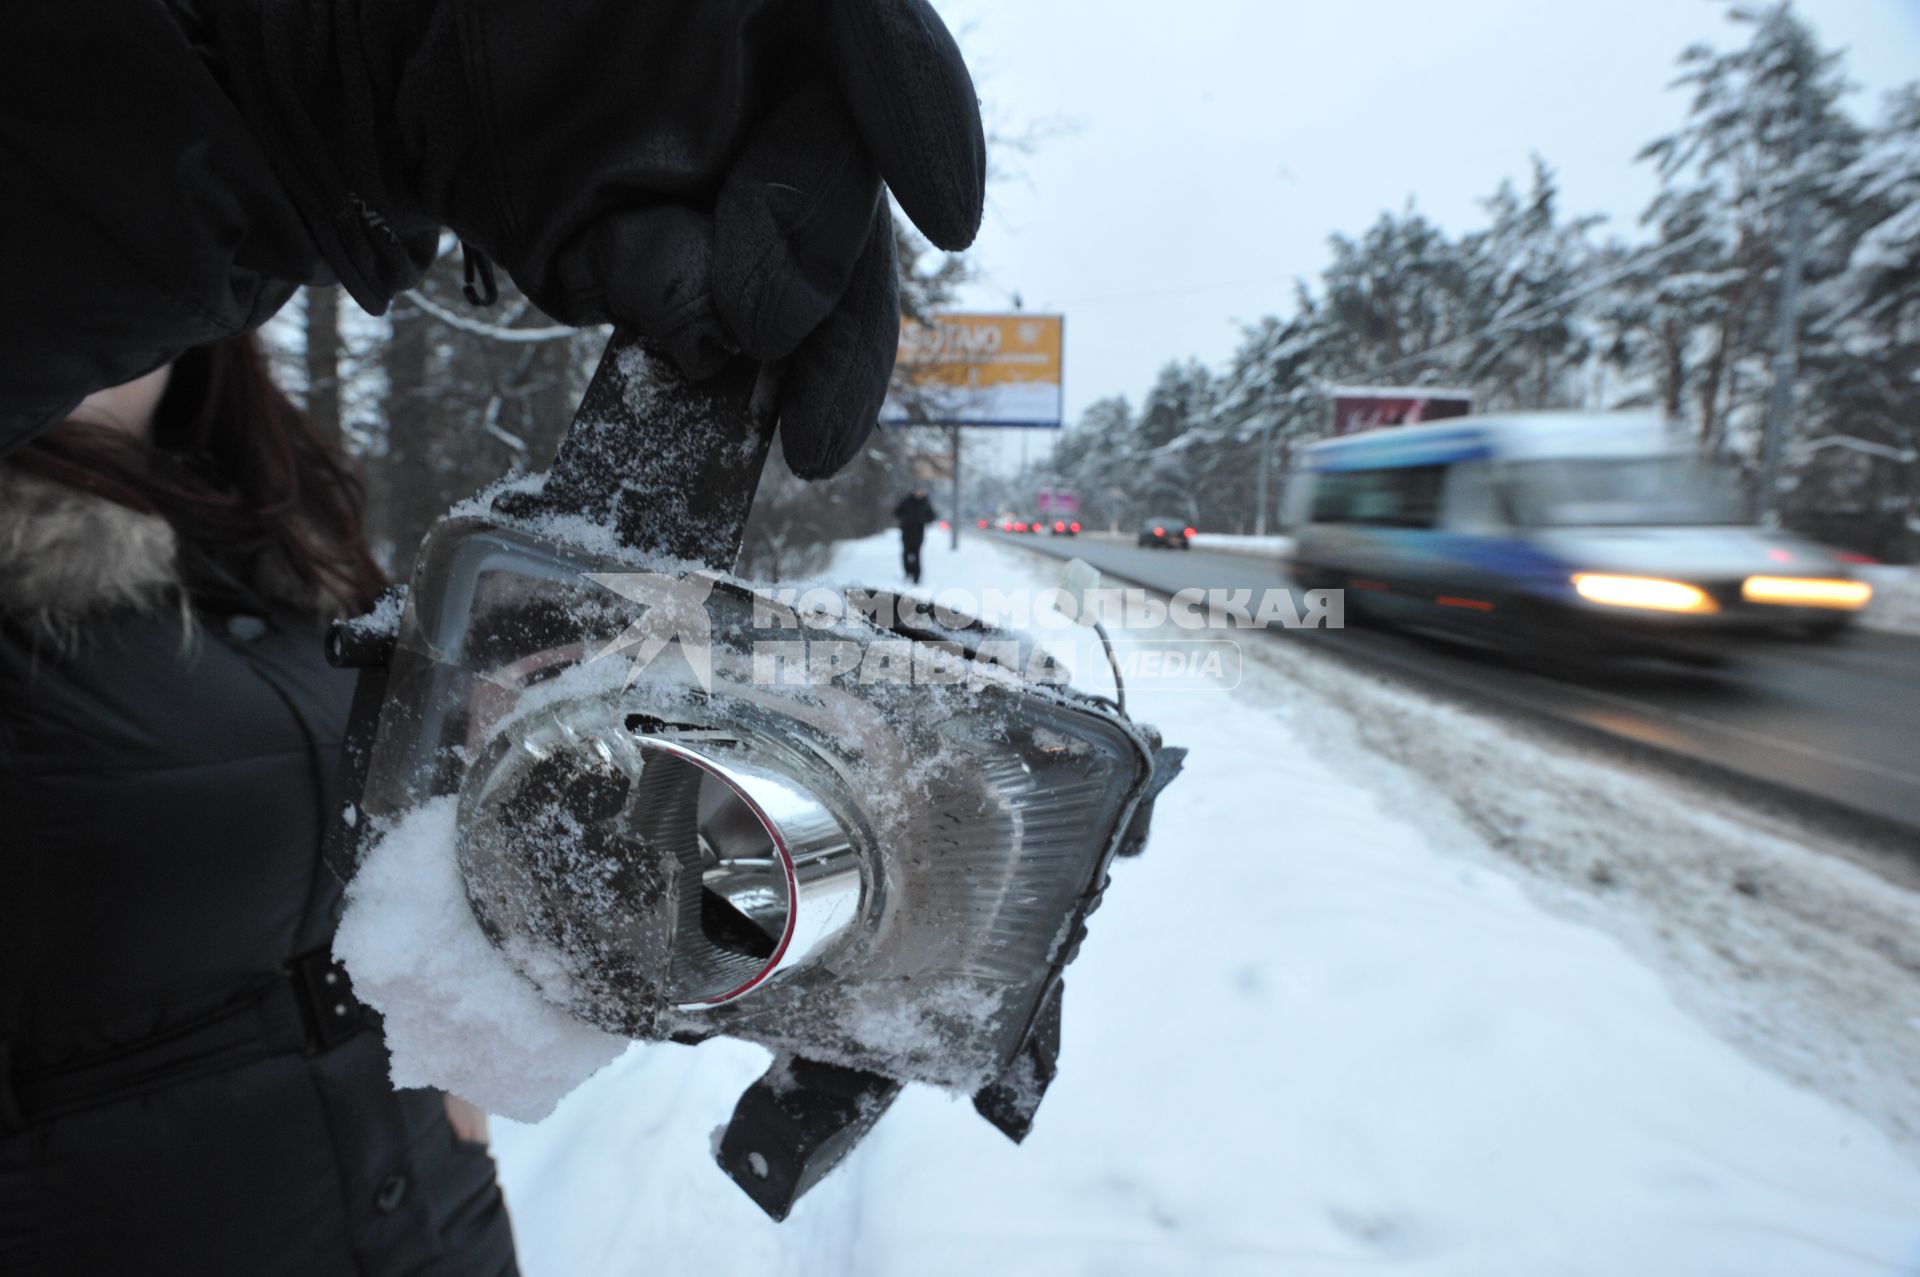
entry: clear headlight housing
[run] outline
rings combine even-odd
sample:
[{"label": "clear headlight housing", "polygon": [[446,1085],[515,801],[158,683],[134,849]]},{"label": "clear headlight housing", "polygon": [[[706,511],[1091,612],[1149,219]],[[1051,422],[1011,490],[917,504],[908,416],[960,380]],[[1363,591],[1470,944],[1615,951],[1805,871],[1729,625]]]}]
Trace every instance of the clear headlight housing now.
[{"label": "clear headlight housing", "polygon": [[[862,615],[804,618],[729,577],[632,574],[630,564],[490,518],[445,521],[425,542],[392,657],[363,809],[371,817],[395,816],[437,796],[458,795],[460,868],[469,903],[486,934],[547,997],[584,1021],[630,1037],[692,1041],[723,1034],[759,1042],[812,1067],[962,1090],[1016,1139],[1024,1133],[1051,1071],[1051,1055],[1035,1065],[1035,1042],[1056,1031],[1059,980],[1154,779],[1157,740],[1106,704],[984,656],[978,624],[885,627]],[[650,617],[671,619],[677,632],[664,646],[635,641]]]}]

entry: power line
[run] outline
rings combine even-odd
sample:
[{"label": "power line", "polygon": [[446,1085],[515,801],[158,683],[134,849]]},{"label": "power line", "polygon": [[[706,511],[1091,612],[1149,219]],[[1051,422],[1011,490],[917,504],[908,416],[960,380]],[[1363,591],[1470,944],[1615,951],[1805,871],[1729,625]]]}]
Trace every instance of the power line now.
[{"label": "power line", "polygon": [[1232,280],[1102,295],[1069,300],[1061,304],[1062,308],[1091,306],[1140,300],[1151,300],[1221,291],[1245,287],[1261,287],[1297,282],[1299,275],[1244,277]]}]

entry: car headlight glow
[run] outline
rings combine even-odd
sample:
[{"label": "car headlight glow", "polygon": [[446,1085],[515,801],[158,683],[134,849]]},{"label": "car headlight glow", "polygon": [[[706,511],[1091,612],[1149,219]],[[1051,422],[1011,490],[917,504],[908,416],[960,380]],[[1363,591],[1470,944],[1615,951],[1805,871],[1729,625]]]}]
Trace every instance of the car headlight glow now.
[{"label": "car headlight glow", "polygon": [[1657,578],[1594,573],[1579,573],[1571,577],[1575,590],[1584,600],[1607,606],[1666,612],[1705,614],[1717,612],[1719,607],[1710,596],[1697,587],[1683,582]]},{"label": "car headlight glow", "polygon": [[1767,576],[1750,576],[1742,585],[1742,598],[1751,603],[1825,608],[1852,611],[1864,607],[1872,598],[1872,587],[1864,582],[1842,579],[1799,578]]}]

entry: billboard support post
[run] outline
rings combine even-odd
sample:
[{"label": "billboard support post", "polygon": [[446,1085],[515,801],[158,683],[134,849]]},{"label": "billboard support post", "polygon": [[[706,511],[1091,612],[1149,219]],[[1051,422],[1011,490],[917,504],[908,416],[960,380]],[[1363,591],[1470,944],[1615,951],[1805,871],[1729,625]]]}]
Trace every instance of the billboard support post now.
[{"label": "billboard support post", "polygon": [[951,481],[952,487],[949,519],[951,532],[950,549],[957,550],[960,542],[961,508],[961,455],[960,428],[956,422],[948,426],[951,454]]}]

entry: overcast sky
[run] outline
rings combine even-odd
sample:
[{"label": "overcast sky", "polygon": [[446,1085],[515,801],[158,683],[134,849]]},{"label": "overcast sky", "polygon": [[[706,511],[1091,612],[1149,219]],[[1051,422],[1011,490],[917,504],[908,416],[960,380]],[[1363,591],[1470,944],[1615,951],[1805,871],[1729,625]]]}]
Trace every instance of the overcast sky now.
[{"label": "overcast sky", "polygon": [[[1330,233],[1355,234],[1410,199],[1453,234],[1481,224],[1478,204],[1505,176],[1524,181],[1536,150],[1559,172],[1565,211],[1607,213],[1616,231],[1634,238],[1654,181],[1636,150],[1684,120],[1686,95],[1668,89],[1680,50],[1698,40],[1729,48],[1745,39],[1719,0],[934,0],[961,38],[995,128],[1058,125],[1030,157],[1005,156],[1021,173],[995,187],[973,258],[986,278],[964,298],[975,309],[1005,309],[1016,291],[1030,310],[1065,313],[1067,419],[1101,396],[1121,392],[1138,404],[1161,363],[1192,354],[1217,367],[1238,343],[1238,323],[1290,309],[1294,277],[1314,277],[1327,261]],[[1920,76],[1920,0],[1801,0],[1797,7],[1828,47],[1846,46],[1857,115],[1875,119],[1883,91]]]}]

